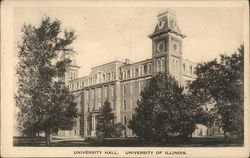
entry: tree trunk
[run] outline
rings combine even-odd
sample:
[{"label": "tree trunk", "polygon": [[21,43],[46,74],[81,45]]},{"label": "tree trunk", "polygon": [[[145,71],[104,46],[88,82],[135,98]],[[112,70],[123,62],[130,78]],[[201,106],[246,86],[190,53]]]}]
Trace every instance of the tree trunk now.
[{"label": "tree trunk", "polygon": [[45,133],[46,141],[46,145],[49,146],[51,145],[51,141],[52,141],[50,130],[46,130]]}]

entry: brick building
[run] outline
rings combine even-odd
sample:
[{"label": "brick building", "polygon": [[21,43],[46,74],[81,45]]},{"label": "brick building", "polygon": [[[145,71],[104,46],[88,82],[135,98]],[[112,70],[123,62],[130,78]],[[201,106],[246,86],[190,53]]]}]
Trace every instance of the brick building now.
[{"label": "brick building", "polygon": [[78,67],[74,58],[74,53],[67,57],[66,55],[61,58],[72,58],[73,62],[68,68],[65,77],[61,79],[68,86],[70,91],[74,93],[77,98],[78,108],[82,115],[77,121],[77,123],[73,130],[69,131],[59,131],[59,135],[71,135],[92,136],[96,136],[96,126],[100,109],[107,99],[111,104],[115,118],[114,122],[116,123],[120,122],[126,126],[126,132],[127,136],[133,136],[132,131],[127,127],[129,120],[131,120],[140,95],[140,92],[147,86],[148,80],[159,72],[166,72],[172,74],[180,84],[185,87],[186,81],[194,79],[194,69],[196,65],[192,62],[183,58],[182,42],[185,36],[181,31],[178,25],[176,15],[172,10],[168,10],[157,15],[158,22],[153,32],[149,37],[152,41],[152,58],[134,63],[130,63],[128,59],[125,61],[114,61],[93,67],[91,69],[89,76],[82,77],[78,77]]}]

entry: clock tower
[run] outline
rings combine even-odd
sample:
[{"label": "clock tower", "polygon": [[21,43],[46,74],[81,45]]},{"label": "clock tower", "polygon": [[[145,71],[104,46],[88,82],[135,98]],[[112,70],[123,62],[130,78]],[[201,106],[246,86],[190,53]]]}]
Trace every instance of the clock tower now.
[{"label": "clock tower", "polygon": [[153,70],[153,75],[155,75],[159,72],[165,72],[170,74],[174,76],[179,83],[181,83],[181,73],[182,51],[182,42],[184,37],[185,37],[180,30],[179,25],[178,27],[177,17],[174,11],[168,9],[158,15],[158,21],[154,31],[149,37],[152,39],[152,48]]}]

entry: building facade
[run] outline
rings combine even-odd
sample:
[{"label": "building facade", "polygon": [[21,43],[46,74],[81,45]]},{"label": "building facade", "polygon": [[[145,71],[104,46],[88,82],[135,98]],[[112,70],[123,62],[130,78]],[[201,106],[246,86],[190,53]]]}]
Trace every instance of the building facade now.
[{"label": "building facade", "polygon": [[152,58],[134,63],[130,63],[129,60],[121,61],[114,61],[93,67],[91,69],[89,76],[82,77],[78,77],[78,72],[79,68],[76,63],[73,54],[67,57],[72,59],[72,63],[68,68],[65,77],[61,79],[66,85],[72,93],[74,93],[77,99],[79,112],[81,113],[81,117],[77,121],[76,125],[72,131],[59,131],[59,135],[69,135],[92,136],[96,136],[96,127],[101,108],[105,101],[109,101],[112,107],[112,111],[115,115],[115,123],[121,122],[126,128],[125,132],[127,136],[133,136],[133,132],[127,127],[129,120],[131,120],[136,108],[140,93],[147,85],[150,78],[160,72],[165,72],[173,75],[180,85],[185,87],[187,81],[194,79],[194,69],[196,64],[183,58],[183,51],[182,47],[185,36],[181,31],[178,25],[176,14],[171,10],[167,10],[157,15],[158,21],[152,34],[148,36],[152,41]]}]

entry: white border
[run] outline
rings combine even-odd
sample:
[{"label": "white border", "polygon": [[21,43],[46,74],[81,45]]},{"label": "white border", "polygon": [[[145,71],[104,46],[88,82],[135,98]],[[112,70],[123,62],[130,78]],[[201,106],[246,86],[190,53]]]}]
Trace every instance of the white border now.
[{"label": "white border", "polygon": [[[72,1],[7,1],[3,1],[1,5],[1,115],[1,148],[2,152],[1,156],[6,157],[102,157],[113,157],[111,156],[120,157],[157,157],[249,157],[249,112],[249,59],[249,10],[247,1],[168,1]],[[245,66],[245,87],[244,91],[245,97],[245,113],[244,117],[245,121],[245,147],[189,147],[185,148],[175,147],[142,147],[115,147],[95,147],[97,148],[89,147],[13,147],[12,141],[13,131],[13,104],[14,106],[13,97],[13,81],[12,81],[14,70],[10,63],[13,63],[12,52],[14,52],[13,33],[13,11],[14,7],[22,7],[32,7],[38,6],[43,7],[105,7],[109,6],[122,7],[197,7],[242,7],[244,10],[244,24]],[[126,156],[124,151],[132,151],[184,151],[188,154],[184,155],[127,155]],[[119,155],[75,155],[73,151],[104,151],[106,150],[119,152]]]}]

